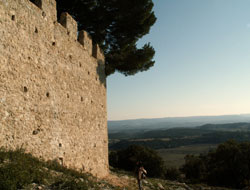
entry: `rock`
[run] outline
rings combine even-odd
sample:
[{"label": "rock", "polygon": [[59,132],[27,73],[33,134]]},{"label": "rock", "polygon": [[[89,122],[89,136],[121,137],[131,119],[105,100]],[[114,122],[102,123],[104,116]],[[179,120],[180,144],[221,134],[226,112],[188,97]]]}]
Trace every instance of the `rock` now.
[{"label": "rock", "polygon": [[185,188],[188,190],[192,190],[194,189],[188,186]]},{"label": "rock", "polygon": [[182,187],[178,187],[178,188],[174,190],[186,190],[186,189]]},{"label": "rock", "polygon": [[130,178],[126,175],[122,176],[122,178],[128,180]]},{"label": "rock", "polygon": [[250,190],[250,186],[246,186],[246,187],[241,190]]},{"label": "rock", "polygon": [[41,186],[37,186],[37,190],[42,190],[44,188]]},{"label": "rock", "polygon": [[83,178],[79,178],[79,181],[84,182],[84,179]]},{"label": "rock", "polygon": [[183,188],[184,187],[188,190],[194,190],[185,183],[182,183]]},{"label": "rock", "polygon": [[159,189],[161,190],[165,190],[165,188],[161,185],[163,184],[159,183],[157,184]]},{"label": "rock", "polygon": [[211,187],[202,187],[201,185],[200,190],[211,190]]},{"label": "rock", "polygon": [[176,190],[172,187],[168,187],[168,190]]}]

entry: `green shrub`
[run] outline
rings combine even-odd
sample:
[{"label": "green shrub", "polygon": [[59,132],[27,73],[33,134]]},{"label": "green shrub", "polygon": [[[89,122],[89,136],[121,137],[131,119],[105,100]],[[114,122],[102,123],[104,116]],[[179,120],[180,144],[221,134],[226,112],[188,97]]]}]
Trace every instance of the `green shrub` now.
[{"label": "green shrub", "polygon": [[51,160],[53,161],[48,161],[45,163],[45,167],[46,167],[51,170],[58,171],[56,172],[61,172],[66,175],[77,178],[83,178],[85,179],[89,176],[86,174],[81,172],[65,167],[62,165],[56,160]]},{"label": "green shrub", "polygon": [[181,170],[185,175],[186,178],[189,179],[190,182],[195,183],[203,182],[204,177],[206,172],[206,169],[204,161],[201,156],[187,155],[185,157],[185,163]]},{"label": "green shrub", "polygon": [[109,154],[109,162],[110,166],[114,167],[115,168],[119,168],[118,161],[119,158],[117,152],[115,151],[111,151]]},{"label": "green shrub", "polygon": [[181,173],[180,173],[179,169],[173,167],[171,168],[167,168],[164,175],[165,179],[172,180],[179,180],[180,178]]},{"label": "green shrub", "polygon": [[3,190],[14,190],[23,188],[27,185],[33,183],[41,184],[46,182],[44,181],[51,176],[49,173],[43,170],[42,166],[42,162],[28,154],[24,153],[24,151],[23,150],[11,151],[4,151],[3,148],[0,152],[0,165],[1,163],[0,172],[0,189]]},{"label": "green shrub", "polygon": [[147,176],[152,177],[163,177],[164,175],[164,162],[162,158],[160,157],[156,151],[149,148],[136,145],[132,145],[127,148],[116,152],[111,152],[110,155],[109,159],[110,163],[111,166],[115,167],[129,171],[134,171],[137,161],[141,161],[142,162],[144,167],[147,171],[148,172]]},{"label": "green shrub", "polygon": [[[33,183],[40,185],[49,185],[48,182],[53,180],[52,185],[49,187],[54,190],[68,189],[77,190],[86,190],[90,187],[94,187],[94,183],[90,181],[84,179],[87,179],[87,175],[77,171],[62,166],[56,161],[50,161],[46,162],[34,157],[30,154],[25,153],[24,150],[20,149],[15,151],[7,151],[3,149],[0,149],[0,190],[11,190],[22,189]],[[50,170],[52,170],[56,172],[60,172],[60,175],[56,177],[51,175]],[[77,181],[76,179],[82,179]]]},{"label": "green shrub", "polygon": [[70,190],[88,190],[88,186],[87,186],[86,182],[80,182],[82,181],[77,182],[73,179],[71,180],[67,180],[63,179],[65,180],[58,180],[54,183],[51,186],[50,184],[50,189],[53,190],[67,190],[65,189]]},{"label": "green shrub", "polygon": [[210,185],[217,186],[221,186],[235,188],[242,188],[249,185],[250,173],[250,143],[248,142],[239,143],[235,141],[231,140],[219,145],[215,151],[210,152],[206,155],[194,156],[190,155],[185,157],[185,163],[181,170],[185,173],[187,179],[192,182],[205,182]]},{"label": "green shrub", "polygon": [[220,185],[237,188],[241,188],[245,186],[245,181],[250,180],[250,161],[249,163],[250,157],[250,143],[238,143],[232,140],[219,145],[216,151],[212,152],[208,155],[209,161],[207,164],[207,168],[208,172],[207,181],[210,184],[216,185]]}]

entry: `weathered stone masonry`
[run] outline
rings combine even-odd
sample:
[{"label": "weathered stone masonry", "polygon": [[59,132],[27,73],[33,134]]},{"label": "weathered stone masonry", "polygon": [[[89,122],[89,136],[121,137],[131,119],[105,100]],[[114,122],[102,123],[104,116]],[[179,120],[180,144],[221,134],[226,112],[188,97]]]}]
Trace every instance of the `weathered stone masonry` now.
[{"label": "weathered stone masonry", "polygon": [[104,58],[97,45],[92,45],[92,41],[84,31],[77,33],[77,24],[73,18],[66,13],[61,15],[60,23],[57,23],[56,0],[37,0],[35,4],[27,0],[0,0],[0,145],[9,149],[23,148],[34,155],[49,160],[56,159],[66,166],[91,173],[100,177],[108,174],[108,149],[106,103],[106,78],[104,70]]}]

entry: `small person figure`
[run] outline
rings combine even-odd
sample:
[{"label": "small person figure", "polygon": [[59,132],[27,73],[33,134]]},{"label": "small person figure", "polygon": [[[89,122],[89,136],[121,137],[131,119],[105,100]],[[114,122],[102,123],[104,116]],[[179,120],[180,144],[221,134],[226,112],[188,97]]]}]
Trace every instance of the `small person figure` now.
[{"label": "small person figure", "polygon": [[139,188],[139,190],[142,190],[142,180],[146,178],[147,171],[145,170],[143,166],[141,161],[138,161],[136,164],[136,168],[135,172],[136,170],[136,175]]}]

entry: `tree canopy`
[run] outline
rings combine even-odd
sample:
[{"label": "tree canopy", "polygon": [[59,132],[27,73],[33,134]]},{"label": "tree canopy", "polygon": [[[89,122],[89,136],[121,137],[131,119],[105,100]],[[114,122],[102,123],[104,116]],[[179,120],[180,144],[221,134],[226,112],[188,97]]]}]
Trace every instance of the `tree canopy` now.
[{"label": "tree canopy", "polygon": [[132,75],[138,72],[145,71],[154,65],[153,59],[155,52],[153,47],[148,43],[139,49],[137,46],[137,41],[149,32],[151,26],[156,22],[156,18],[152,9],[154,5],[152,0],[84,0],[71,0],[65,1],[57,0],[58,16],[62,12],[69,12],[78,23],[78,30],[85,30],[91,35],[94,42],[99,44],[105,54],[106,74],[109,75],[117,71],[126,75]]},{"label": "tree canopy", "polygon": [[111,166],[129,171],[134,171],[135,168],[138,161],[142,161],[143,165],[147,171],[147,176],[152,177],[163,177],[164,175],[165,170],[164,163],[163,159],[161,158],[155,150],[146,147],[134,145],[131,145],[125,149],[117,150],[119,151],[114,151],[109,154],[109,162]]},{"label": "tree canopy", "polygon": [[185,163],[181,170],[185,173],[186,178],[192,182],[199,183],[204,182],[214,186],[220,186],[236,188],[242,188],[250,185],[250,142],[243,142],[239,143],[233,140],[230,140],[220,145],[215,150],[210,152],[206,154],[197,156],[189,155],[185,157]]}]

